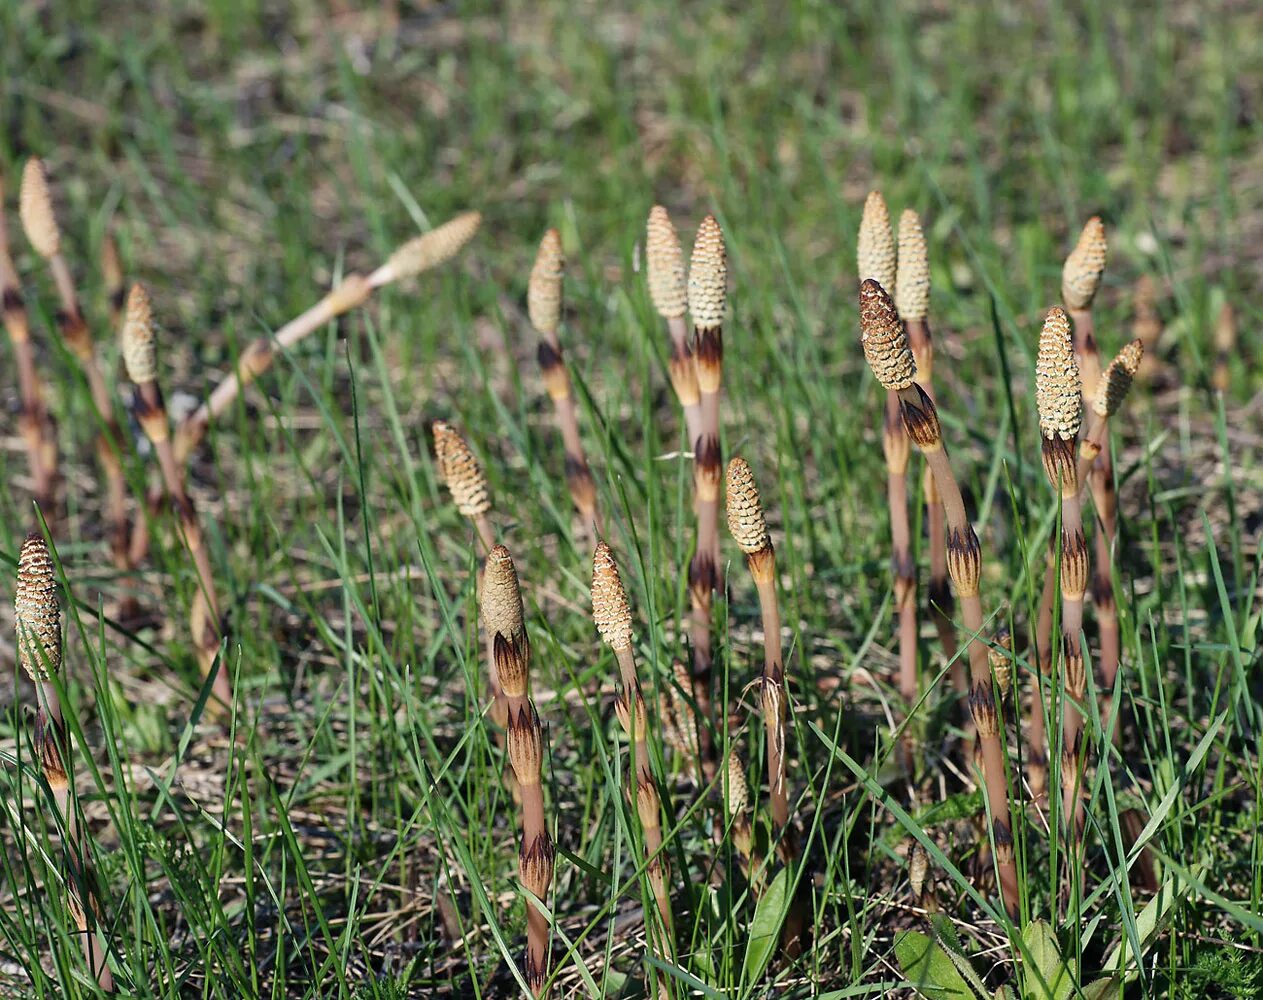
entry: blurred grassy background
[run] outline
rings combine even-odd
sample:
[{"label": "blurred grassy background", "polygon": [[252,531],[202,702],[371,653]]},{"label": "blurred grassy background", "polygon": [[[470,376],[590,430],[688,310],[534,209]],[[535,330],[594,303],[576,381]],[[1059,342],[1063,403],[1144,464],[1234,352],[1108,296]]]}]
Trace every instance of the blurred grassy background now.
[{"label": "blurred grassy background", "polygon": [[[85,614],[73,687],[101,773],[89,798],[133,987],[139,995],[324,996],[391,989],[499,995],[514,988],[500,951],[520,934],[511,820],[465,679],[479,676],[467,531],[436,484],[427,451],[427,420],[457,420],[486,460],[500,521],[527,585],[540,659],[540,713],[550,721],[559,827],[558,913],[567,933],[598,927],[578,950],[602,985],[635,968],[636,950],[607,926],[631,902],[610,873],[629,869],[607,704],[614,673],[586,620],[587,554],[579,550],[522,301],[535,245],[546,225],[560,227],[569,257],[565,343],[582,395],[584,432],[641,623],[654,687],[667,684],[691,533],[688,475],[663,365],[667,345],[638,273],[645,213],[656,200],[669,206],[687,241],[703,213],[715,211],[728,236],[733,277],[726,363],[725,454],[744,453],[764,486],[783,563],[801,747],[793,776],[817,840],[819,952],[780,976],[793,989],[888,989],[890,931],[909,922],[892,853],[869,846],[884,815],[844,780],[807,726],[846,726],[851,754],[867,759],[889,695],[856,681],[858,667],[882,678],[892,662],[879,393],[856,350],[854,236],[866,191],[921,211],[930,240],[943,419],[987,554],[986,605],[1024,618],[1054,506],[1038,466],[1031,369],[1040,313],[1057,299],[1061,262],[1087,216],[1100,213],[1110,229],[1110,263],[1096,318],[1107,358],[1130,336],[1132,285],[1149,274],[1160,288],[1162,366],[1122,430],[1124,634],[1144,720],[1124,783],[1156,798],[1229,699],[1235,713],[1215,740],[1225,762],[1196,777],[1163,822],[1162,844],[1181,865],[1213,860],[1222,892],[1258,913],[1255,713],[1259,509],[1259,298],[1263,243],[1263,17],[1255,3],[527,4],[98,4],[72,1],[0,8],[0,160],[12,233],[62,431],[72,529],[59,546]],[[193,587],[175,538],[163,535],[142,586],[175,623],[135,639],[91,621],[119,592],[103,546],[91,445],[95,417],[72,362],[50,339],[51,286],[15,225],[16,177],[30,155],[49,161],[69,249],[106,358],[115,358],[95,260],[104,231],[119,238],[128,276],[150,286],[162,321],[167,396],[204,397],[246,342],[310,305],[343,271],[369,269],[402,240],[468,206],[485,212],[483,233],[457,262],[303,344],[212,435],[193,477],[231,613],[232,661],[256,735],[244,750],[181,737],[197,674],[175,611]],[[1218,934],[1241,916],[1208,903],[1190,910],[1141,984],[1148,996],[1229,979]],[[699,908],[680,942],[692,975],[741,994],[744,927]],[[0,453],[0,547],[11,558],[32,523],[21,442],[11,430]],[[733,553],[730,704],[755,670],[754,600]],[[48,936],[12,867],[3,892],[10,964],[27,965]],[[1242,334],[1223,399],[1212,389],[1213,321],[1223,300],[1234,305]],[[454,886],[470,946],[447,953],[437,885]],[[20,755],[24,686],[6,683],[5,753]],[[712,851],[704,818],[685,816],[675,839],[682,859]],[[1030,913],[1055,911],[1056,880],[1032,858]],[[1136,919],[1134,902],[1103,896],[1087,909],[1112,929]],[[934,775],[919,776],[913,801],[933,801]],[[926,741],[955,741],[939,712]],[[845,699],[810,683],[811,671],[849,691]],[[937,831],[949,858],[971,845]],[[259,836],[258,858],[239,847],[243,829]],[[178,795],[157,779],[179,761]],[[583,993],[572,959],[560,982]],[[979,947],[1004,943],[984,920]],[[103,759],[110,742],[132,763]],[[1077,948],[1082,921],[1062,928]],[[14,413],[14,378],[0,387]]]}]

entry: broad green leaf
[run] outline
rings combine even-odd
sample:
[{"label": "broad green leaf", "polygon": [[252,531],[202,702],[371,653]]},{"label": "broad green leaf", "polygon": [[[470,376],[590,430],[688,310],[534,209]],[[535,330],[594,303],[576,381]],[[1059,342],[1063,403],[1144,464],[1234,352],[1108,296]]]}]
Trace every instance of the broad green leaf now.
[{"label": "broad green leaf", "polygon": [[1115,977],[1107,979],[1098,980],[1082,988],[1083,1000],[1117,1000],[1121,996],[1120,983]]},{"label": "broad green leaf", "polygon": [[1035,920],[1028,923],[1023,933],[1023,940],[1029,955],[1030,966],[1024,968],[1023,983],[1023,993],[1027,1000],[1066,1000],[1074,987],[1074,973],[1062,957],[1055,933],[1050,925],[1044,920]]},{"label": "broad green leaf", "polygon": [[789,869],[782,868],[759,900],[750,926],[748,943],[744,957],[742,980],[747,985],[756,981],[763,973],[776,949],[788,906]]},{"label": "broad green leaf", "polygon": [[930,919],[936,938],[963,977],[979,996],[986,996],[988,991],[973,967],[961,943],[954,924],[945,914],[933,914]]},{"label": "broad green leaf", "polygon": [[902,971],[918,994],[926,1000],[977,1000],[977,995],[970,987],[945,949],[937,942],[921,931],[906,930],[896,936],[894,950]]}]

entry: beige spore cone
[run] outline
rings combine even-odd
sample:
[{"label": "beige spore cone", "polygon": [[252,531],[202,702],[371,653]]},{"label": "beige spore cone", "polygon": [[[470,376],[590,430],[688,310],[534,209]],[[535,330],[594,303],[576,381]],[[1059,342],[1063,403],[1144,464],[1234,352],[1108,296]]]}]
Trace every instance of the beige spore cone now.
[{"label": "beige spore cone", "polygon": [[460,214],[400,246],[389,258],[388,265],[396,280],[416,275],[437,267],[454,257],[473,237],[480,227],[482,218],[478,211],[469,211]]},{"label": "beige spore cone", "polygon": [[594,621],[603,640],[615,651],[631,648],[632,640],[632,619],[629,604],[621,578],[611,550],[606,542],[599,540],[594,554],[591,592]]},{"label": "beige spore cone", "polygon": [[40,256],[46,259],[56,256],[60,251],[60,232],[55,215],[45,166],[42,160],[32,157],[25,164],[21,181],[19,212],[23,227],[32,246]]},{"label": "beige spore cone", "polygon": [[896,240],[892,229],[888,208],[880,191],[873,191],[866,197],[857,238],[857,267],[860,280],[871,278],[876,280],[883,288],[891,290],[895,287],[897,262]]},{"label": "beige spore cone", "polygon": [[1102,374],[1093,403],[1093,410],[1099,417],[1111,417],[1118,411],[1128,392],[1144,358],[1144,348],[1143,341],[1137,339],[1124,346],[1117,356],[1113,359]]},{"label": "beige spore cone", "polygon": [[1090,306],[1098,290],[1106,264],[1107,244],[1104,226],[1099,216],[1093,216],[1088,221],[1081,233],[1076,246],[1068,256],[1063,266],[1062,297],[1067,308],[1074,310],[1085,310]]},{"label": "beige spore cone", "polygon": [[465,517],[475,518],[487,513],[491,507],[488,485],[483,470],[463,437],[445,421],[436,420],[432,426],[432,430],[439,473],[450,492],[459,512]]},{"label": "beige spore cone", "polygon": [[126,308],[126,316],[121,335],[121,351],[128,376],[137,385],[153,382],[157,377],[156,334],[150,297],[142,285],[134,284],[129,293]]},{"label": "beige spore cone", "polygon": [[58,672],[61,665],[60,611],[57,598],[54,563],[44,540],[39,534],[32,533],[25,540],[20,551],[15,598],[15,620],[19,661],[32,680],[39,682],[48,680],[50,674]]},{"label": "beige spore cone", "polygon": [[927,246],[919,218],[913,209],[905,209],[900,218],[898,241],[897,274],[895,290],[895,300],[899,316],[906,321],[924,320],[928,313],[930,290],[930,277]]},{"label": "beige spore cone", "polygon": [[765,551],[770,545],[770,539],[758,489],[748,463],[740,457],[734,457],[728,465],[726,479],[726,511],[730,532],[743,552],[749,556]]},{"label": "beige spore cone", "polygon": [[554,227],[546,231],[541,241],[528,283],[528,313],[531,324],[536,331],[546,336],[553,336],[559,328],[561,312],[562,288],[565,260],[559,231]]},{"label": "beige spore cone", "polygon": [[646,263],[648,287],[656,310],[663,318],[672,319],[684,316],[688,307],[687,281],[682,247],[675,228],[666,209],[656,204],[650,211],[646,228]]},{"label": "beige spore cone", "polygon": [[722,327],[726,305],[727,283],[727,268],[726,249],[722,231],[714,216],[709,214],[702,220],[695,238],[688,276],[688,306],[695,326],[700,330],[713,330]]},{"label": "beige spore cone", "polygon": [[1036,369],[1036,400],[1042,434],[1045,439],[1074,440],[1078,435],[1082,421],[1081,398],[1081,378],[1074,355],[1069,318],[1061,308],[1055,306],[1047,314],[1039,339]]},{"label": "beige spore cone", "polygon": [[859,296],[860,310],[861,340],[866,359],[876,378],[887,390],[898,391],[910,388],[916,378],[916,364],[909,346],[905,330],[891,298],[879,282],[867,277],[861,283]]}]

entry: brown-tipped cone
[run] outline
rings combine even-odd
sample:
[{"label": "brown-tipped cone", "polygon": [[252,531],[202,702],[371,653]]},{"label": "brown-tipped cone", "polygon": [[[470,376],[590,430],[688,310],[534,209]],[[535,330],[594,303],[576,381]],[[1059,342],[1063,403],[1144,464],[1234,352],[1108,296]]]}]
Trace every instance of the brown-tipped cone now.
[{"label": "brown-tipped cone", "polygon": [[688,306],[688,294],[683,252],[677,233],[666,209],[656,204],[649,213],[646,230],[647,279],[650,295],[656,310],[664,318],[670,319],[684,316]]},{"label": "brown-tipped cone", "polygon": [[914,897],[919,899],[923,892],[929,871],[929,854],[919,842],[913,844],[909,856],[909,879]]},{"label": "brown-tipped cone", "polygon": [[726,305],[727,283],[727,269],[726,250],[722,230],[713,215],[707,215],[702,221],[695,238],[688,276],[688,305],[695,327],[701,330],[712,330],[722,327]]},{"label": "brown-tipped cone", "polygon": [[1036,368],[1036,397],[1041,433],[1047,439],[1074,440],[1078,435],[1081,425],[1081,378],[1073,350],[1070,322],[1065,312],[1058,306],[1048,312],[1040,335]]},{"label": "brown-tipped cone", "polygon": [[870,277],[861,282],[859,293],[861,340],[866,359],[877,380],[887,389],[897,391],[909,388],[916,377],[916,367],[903,324],[900,320],[893,301],[880,283]]},{"label": "brown-tipped cone", "polygon": [[485,561],[481,597],[481,607],[483,620],[491,635],[500,634],[508,640],[514,640],[524,634],[524,613],[519,583],[514,563],[508,549],[503,544],[498,544],[491,549]]},{"label": "brown-tipped cone", "polygon": [[758,490],[752,473],[746,461],[739,457],[734,457],[728,465],[726,480],[726,510],[729,529],[734,539],[745,554],[750,555],[764,551],[770,546],[770,540]]},{"label": "brown-tipped cone", "polygon": [[905,208],[900,218],[898,241],[897,273],[895,289],[895,300],[899,315],[905,320],[923,320],[927,317],[930,292],[930,274],[926,242],[919,218],[914,210]]},{"label": "brown-tipped cone", "polygon": [[482,468],[462,436],[445,421],[438,420],[431,426],[439,474],[449,490],[460,514],[468,518],[476,518],[488,512],[491,508],[488,486]]},{"label": "brown-tipped cone", "polygon": [[126,316],[121,336],[121,351],[128,377],[138,385],[155,381],[157,374],[156,337],[150,297],[144,287],[138,283],[133,285],[127,299]]},{"label": "brown-tipped cone", "polygon": [[746,774],[737,749],[735,747],[727,754],[724,771],[724,787],[727,800],[728,817],[733,818],[741,816],[745,811],[749,802],[749,792]]},{"label": "brown-tipped cone", "polygon": [[389,259],[387,265],[396,280],[406,278],[432,269],[454,257],[475,235],[481,223],[481,214],[476,211],[469,211],[458,215],[426,233],[412,239],[396,249]]},{"label": "brown-tipped cone", "polygon": [[1001,629],[995,636],[996,647],[989,648],[988,653],[989,660],[996,683],[1002,697],[1006,696],[1011,686],[1012,672],[1012,664],[1007,652],[1011,647],[1011,635],[1007,627]]},{"label": "brown-tipped cone", "polygon": [[15,621],[19,662],[33,681],[43,681],[61,668],[61,651],[60,611],[57,599],[54,564],[43,537],[33,533],[27,537],[20,550],[15,598]]},{"label": "brown-tipped cone", "polygon": [[591,594],[594,621],[603,640],[614,650],[625,650],[632,646],[632,618],[629,604],[621,578],[611,550],[607,543],[602,540],[597,543],[594,555]]},{"label": "brown-tipped cone", "polygon": [[1106,264],[1107,248],[1105,231],[1101,218],[1094,216],[1086,224],[1073,251],[1068,256],[1063,267],[1062,288],[1062,300],[1069,309],[1083,310],[1088,308],[1098,290]]},{"label": "brown-tipped cone", "polygon": [[42,160],[31,157],[25,164],[20,187],[19,208],[21,222],[31,245],[40,256],[47,259],[56,256],[60,250],[60,232],[55,215],[45,166]]},{"label": "brown-tipped cone", "polygon": [[546,231],[541,241],[528,283],[528,314],[532,327],[543,336],[551,338],[557,331],[560,323],[562,294],[562,283],[565,263],[560,235],[557,229],[551,228]]},{"label": "brown-tipped cone", "polygon": [[1093,404],[1094,413],[1102,417],[1111,417],[1117,412],[1125,398],[1139,369],[1144,356],[1144,346],[1142,341],[1138,339],[1126,345],[1105,369],[1098,384],[1096,395]]},{"label": "brown-tipped cone", "polygon": [[858,232],[857,247],[857,268],[860,281],[871,278],[877,281],[883,288],[891,289],[895,287],[897,262],[896,243],[887,206],[880,191],[871,191],[866,199]]}]

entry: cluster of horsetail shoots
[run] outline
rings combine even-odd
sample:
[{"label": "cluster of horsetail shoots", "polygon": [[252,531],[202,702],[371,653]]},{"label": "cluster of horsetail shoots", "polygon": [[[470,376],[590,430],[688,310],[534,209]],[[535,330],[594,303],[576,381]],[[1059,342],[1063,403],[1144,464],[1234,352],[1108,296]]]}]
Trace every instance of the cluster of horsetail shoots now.
[{"label": "cluster of horsetail shoots", "polygon": [[630,741],[632,766],[629,770],[629,797],[634,801],[643,833],[647,877],[658,908],[665,935],[652,933],[659,954],[665,961],[671,957],[669,943],[673,924],[669,888],[669,865],[663,846],[660,798],[651,763],[649,720],[634,656],[632,615],[624,586],[611,550],[604,541],[598,541],[594,554],[591,593],[593,618],[601,638],[615,652],[620,674],[620,689],[616,704],[617,716]]},{"label": "cluster of horsetail shoots", "polygon": [[558,229],[549,228],[542,238],[528,283],[528,314],[531,325],[540,337],[537,356],[546,390],[553,403],[565,454],[565,474],[572,501],[580,516],[584,534],[595,541],[601,530],[598,511],[595,481],[580,437],[577,408],[559,334],[562,311],[565,258]]},{"label": "cluster of horsetail shoots", "polygon": [[[899,621],[899,688],[904,701],[911,706],[917,700],[917,582],[911,542],[907,480],[910,446],[902,425],[897,394],[887,391],[886,396],[882,439],[887,471],[887,498],[890,517],[895,606]],[[880,192],[872,191],[865,201],[857,238],[857,269],[860,280],[871,278],[884,288],[894,288],[897,277],[898,252],[887,206]]]},{"label": "cluster of horsetail shoots", "polygon": [[[723,327],[727,298],[727,259],[723,232],[713,215],[707,215],[701,222],[694,241],[687,282],[688,305],[694,329],[693,352],[700,398],[700,433],[694,443],[694,482],[698,531],[688,574],[691,608],[691,639],[697,700],[704,717],[711,713],[712,656],[711,637],[713,594],[720,586],[718,515],[722,459],[720,439],[720,396],[722,383]],[[701,727],[703,764],[711,759],[708,730]]]},{"label": "cluster of horsetail shoots", "polygon": [[1089,558],[1082,520],[1076,448],[1082,423],[1081,376],[1073,349],[1069,317],[1056,306],[1048,312],[1039,339],[1036,369],[1036,398],[1042,442],[1043,465],[1047,478],[1061,500],[1061,527],[1059,557],[1059,578],[1062,601],[1062,674],[1067,700],[1062,712],[1062,785],[1064,818],[1076,839],[1083,828],[1084,808],[1081,792],[1084,741],[1082,705],[1086,696],[1085,660],[1081,640],[1084,598],[1089,577]]},{"label": "cluster of horsetail shoots", "polygon": [[647,281],[651,299],[657,312],[666,322],[672,346],[669,368],[670,381],[684,414],[687,439],[691,448],[702,433],[701,400],[696,367],[686,315],[688,308],[688,290],[683,251],[678,235],[667,211],[662,205],[651,208],[646,227],[646,261]]},{"label": "cluster of horsetail shoots", "polygon": [[[473,524],[483,556],[487,555],[496,543],[489,515],[491,507],[490,493],[483,469],[465,439],[446,421],[436,420],[431,427],[439,476],[449,491],[460,514]],[[507,704],[500,686],[494,659],[494,636],[484,628],[486,657],[490,691],[493,699],[492,719],[502,730],[507,724]]]},{"label": "cluster of horsetail shoots", "polygon": [[981,546],[966,513],[961,493],[948,461],[935,405],[916,381],[916,365],[893,301],[876,280],[864,279],[859,292],[861,339],[866,359],[877,380],[888,390],[897,393],[907,435],[929,462],[943,503],[946,523],[948,572],[960,600],[964,629],[969,636],[970,708],[982,751],[984,780],[993,820],[993,836],[1002,900],[1011,917],[1017,915],[1018,883],[1011,824],[1003,729],[992,686],[986,642],[982,639],[983,617],[980,595]]},{"label": "cluster of horsetail shoots", "polygon": [[18,660],[38,689],[38,705],[34,733],[35,752],[54,800],[65,839],[68,870],[65,874],[68,909],[82,937],[84,952],[95,981],[104,992],[115,991],[104,941],[97,928],[102,916],[86,841],[80,829],[71,784],[65,763],[68,744],[56,677],[60,672],[62,664],[61,624],[53,558],[43,538],[36,532],[27,537],[19,554],[15,604],[15,619]]},{"label": "cluster of horsetail shoots", "polygon": [[52,523],[56,515],[57,449],[54,426],[46,408],[43,387],[37,371],[28,315],[9,245],[7,224],[3,210],[3,186],[0,182],[0,298],[2,302],[3,322],[13,347],[18,374],[21,408],[18,423],[27,456],[35,499],[46,521]]},{"label": "cluster of horsetail shoots", "polygon": [[190,630],[203,676],[214,674],[213,694],[221,710],[231,704],[232,694],[227,668],[220,654],[221,638],[221,615],[210,559],[195,506],[186,489],[183,468],[177,461],[171,438],[169,421],[161,389],[158,382],[157,331],[150,298],[143,286],[135,284],[129,292],[121,344],[125,369],[136,388],[135,413],[142,430],[153,445],[165,489],[178,518],[181,539],[192,561],[197,580],[190,612]]},{"label": "cluster of horsetail shoots", "polygon": [[41,160],[33,158],[25,163],[20,192],[20,217],[29,241],[37,254],[47,262],[60,300],[57,322],[60,336],[84,372],[102,428],[96,447],[98,460],[105,474],[110,547],[115,567],[125,572],[133,568],[129,551],[130,529],[127,508],[127,485],[121,462],[120,449],[123,439],[114,414],[111,394],[96,356],[91,333],[82,313],[69,265],[62,251],[61,231],[56,218],[46,168]]},{"label": "cluster of horsetail shoots", "polygon": [[481,213],[470,211],[461,214],[404,244],[368,276],[352,273],[315,305],[277,330],[275,334],[258,337],[242,352],[235,370],[216,387],[206,401],[181,422],[175,434],[175,451],[178,462],[184,463],[205,436],[213,420],[218,419],[232,404],[242,390],[270,368],[278,353],[289,349],[313,332],[347,312],[364,304],[380,288],[433,269],[450,260],[474,237],[481,223]]},{"label": "cluster of horsetail shoots", "polygon": [[[917,366],[918,380],[932,401],[937,401],[932,379],[934,350],[928,319],[931,284],[927,246],[920,220],[915,210],[905,208],[899,218],[895,296],[896,306],[907,332],[910,348]],[[968,692],[968,678],[964,662],[956,657],[958,645],[953,617],[955,608],[947,570],[945,521],[942,502],[932,473],[927,464],[923,476],[923,492],[926,504],[930,570],[928,589],[928,603],[945,659],[952,662],[951,676],[954,687],[962,695]]]},{"label": "cluster of horsetail shoots", "polygon": [[[507,745],[509,760],[520,786],[521,838],[519,853],[519,877],[524,888],[545,906],[553,878],[555,851],[546,819],[542,785],[544,742],[542,726],[530,694],[530,646],[524,622],[524,612],[519,582],[511,555],[506,547],[498,543],[490,550],[485,561],[480,597],[482,618],[493,639],[495,664],[508,707]],[[549,973],[549,923],[546,915],[529,899],[527,905],[527,945],[522,971],[527,985],[535,996],[542,996]]]}]

